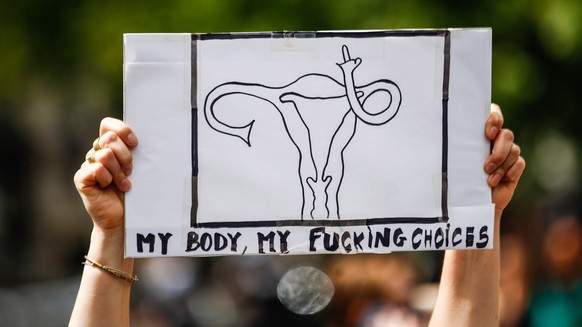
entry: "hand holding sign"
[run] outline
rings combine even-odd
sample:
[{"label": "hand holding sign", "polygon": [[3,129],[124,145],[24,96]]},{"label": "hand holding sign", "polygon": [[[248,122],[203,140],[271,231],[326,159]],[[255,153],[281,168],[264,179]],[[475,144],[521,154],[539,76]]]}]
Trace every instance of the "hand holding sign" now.
[{"label": "hand holding sign", "polygon": [[[102,120],[98,138],[93,145],[81,167],[76,173],[74,179],[75,185],[93,222],[90,246],[86,257],[89,263],[84,269],[81,284],[69,324],[71,326],[90,326],[95,324],[105,326],[120,326],[129,325],[129,301],[131,285],[137,278],[133,276],[133,259],[124,258],[124,195],[131,187],[128,177],[133,172],[133,161],[132,150],[139,143],[133,132],[123,121],[106,117]],[[121,275],[126,280],[119,280]]]},{"label": "hand holding sign", "polygon": [[492,153],[484,164],[485,170],[489,175],[488,182],[492,189],[492,200],[496,207],[496,211],[502,211],[509,204],[519,180],[526,166],[525,161],[520,155],[521,151],[518,145],[514,143],[514,135],[512,131],[507,129],[502,129],[503,122],[503,118],[500,107],[495,104],[491,104],[491,112],[486,124],[485,131],[487,138],[493,141]]},{"label": "hand holding sign", "polygon": [[123,193],[130,189],[131,184],[128,178],[132,171],[132,156],[131,149],[137,145],[137,139],[130,128],[124,122],[111,118],[104,118],[101,123],[99,137],[89,152],[85,161],[75,175],[74,182],[88,212],[92,218],[96,226],[106,230],[119,227],[123,229]]},{"label": "hand holding sign", "polygon": [[[108,135],[108,143],[103,139],[98,143],[99,147],[110,147],[117,148],[113,152],[118,154],[112,162],[106,162],[101,155],[95,157],[96,163],[85,162],[75,176],[75,183],[84,203],[96,226],[103,228],[123,225],[123,192],[115,183],[113,177],[117,168],[114,162],[129,175],[132,169],[132,159],[130,151],[137,145],[137,140],[129,127],[119,120],[106,119],[102,122],[101,135]],[[513,142],[512,131],[502,128],[503,120],[499,106],[493,105],[485,129],[486,136],[493,141],[492,153],[485,163],[485,168],[490,174],[489,183],[492,188],[493,199],[499,215],[511,199],[520,177],[525,167],[525,161],[519,154],[519,147]],[[83,280],[71,319],[71,323],[82,322],[87,317],[96,317],[103,320],[103,325],[122,325],[116,319],[114,323],[106,319],[129,316],[129,304],[122,306],[110,299],[119,298],[119,294],[96,275],[84,274]],[[117,241],[123,238],[123,228],[113,228],[114,233],[105,234],[108,239],[92,240],[90,251],[92,257],[103,258],[107,262],[123,262],[123,242]],[[480,284],[479,278],[488,278],[491,274],[483,274],[480,266],[468,266],[468,269],[463,269],[475,284]],[[490,251],[456,251],[457,256],[465,253],[490,258]],[[459,286],[454,284],[441,284],[442,298],[454,293],[446,288]],[[486,300],[490,294],[497,295],[488,288],[487,292],[468,292]],[[97,297],[86,296],[92,291],[91,284],[98,289],[107,293]],[[450,271],[455,260],[447,260],[444,264],[444,271]],[[491,307],[481,306],[481,310],[475,310],[473,314],[489,310]],[[445,325],[449,322],[441,315],[437,319]],[[100,244],[116,244],[118,248],[104,247]],[[441,314],[442,304],[436,308],[435,314]],[[129,288],[125,288],[124,296],[129,297]],[[100,309],[111,303],[115,304],[107,309]],[[489,259],[474,261],[484,263]],[[495,269],[496,264],[486,266]],[[97,306],[91,301],[98,301]],[[494,177],[498,172],[500,177]],[[131,272],[131,267],[125,269]],[[123,145],[117,141],[123,141]],[[458,319],[457,315],[452,319]]]}]

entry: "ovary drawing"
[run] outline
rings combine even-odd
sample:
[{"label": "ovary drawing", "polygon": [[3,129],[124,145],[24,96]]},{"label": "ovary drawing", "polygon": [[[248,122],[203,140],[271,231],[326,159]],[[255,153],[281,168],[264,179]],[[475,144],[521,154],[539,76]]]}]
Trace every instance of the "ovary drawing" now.
[{"label": "ovary drawing", "polygon": [[[308,217],[315,219],[325,218],[340,219],[339,195],[344,174],[344,151],[354,136],[359,122],[375,126],[384,125],[395,117],[401,105],[402,97],[398,85],[387,79],[376,80],[364,85],[355,85],[354,72],[362,62],[361,58],[351,59],[348,48],[342,45],[343,62],[337,64],[343,75],[343,83],[328,75],[312,73],[301,76],[289,84],[280,87],[276,87],[255,83],[229,82],[218,85],[206,96],[204,107],[204,116],[210,127],[215,131],[242,139],[250,148],[252,128],[255,121],[250,116],[248,125],[234,126],[225,123],[216,117],[214,107],[219,100],[229,95],[240,94],[251,96],[269,102],[279,113],[288,136],[299,153],[298,172],[300,191],[302,192],[301,219]],[[373,95],[377,95],[385,101],[371,101],[366,107],[366,103]]]}]

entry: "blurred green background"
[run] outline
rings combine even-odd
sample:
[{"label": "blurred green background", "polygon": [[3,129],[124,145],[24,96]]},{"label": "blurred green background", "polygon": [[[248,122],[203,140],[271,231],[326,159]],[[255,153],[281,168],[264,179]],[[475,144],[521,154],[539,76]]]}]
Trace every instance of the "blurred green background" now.
[{"label": "blurred green background", "polygon": [[[493,27],[493,101],[501,105],[507,126],[514,131],[528,166],[505,220],[511,232],[530,226],[545,205],[578,195],[582,184],[582,130],[581,78],[582,74],[582,0],[437,1],[427,0],[392,1],[372,0],[347,1],[289,0],[285,1],[221,0],[114,1],[110,0],[0,1],[0,148],[2,155],[0,175],[0,290],[0,326],[17,326],[27,320],[17,315],[33,312],[40,317],[49,316],[42,325],[62,325],[69,314],[81,270],[80,261],[87,248],[91,223],[74,188],[72,178],[98,131],[99,121],[106,116],[122,117],[123,99],[122,60],[122,33],[215,32],[246,31],[475,27]],[[202,265],[200,276],[212,275],[214,260]],[[50,304],[50,295],[62,289],[68,289],[57,302]],[[191,319],[174,325],[204,324]]]}]

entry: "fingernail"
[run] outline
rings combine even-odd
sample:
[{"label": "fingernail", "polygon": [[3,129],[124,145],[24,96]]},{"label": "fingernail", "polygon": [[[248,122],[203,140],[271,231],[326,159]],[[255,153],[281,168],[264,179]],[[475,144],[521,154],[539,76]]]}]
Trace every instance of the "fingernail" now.
[{"label": "fingernail", "polygon": [[134,133],[130,133],[129,135],[128,133],[127,139],[130,146],[134,146],[137,145],[137,138]]},{"label": "fingernail", "polygon": [[120,186],[123,191],[126,191],[130,189],[131,187],[131,182],[126,178],[120,182]]},{"label": "fingernail", "polygon": [[133,170],[133,166],[131,164],[127,166],[126,166],[125,170],[125,174],[128,176],[131,175],[131,174]]},{"label": "fingernail", "polygon": [[490,128],[490,138],[495,138],[497,135],[499,131],[499,130],[496,126]]},{"label": "fingernail", "polygon": [[501,180],[501,174],[497,173],[495,173],[491,178],[491,180],[492,184],[497,185]]},{"label": "fingernail", "polygon": [[490,174],[494,172],[494,171],[497,167],[494,163],[490,162],[492,163],[488,163],[486,167],[486,172]]}]

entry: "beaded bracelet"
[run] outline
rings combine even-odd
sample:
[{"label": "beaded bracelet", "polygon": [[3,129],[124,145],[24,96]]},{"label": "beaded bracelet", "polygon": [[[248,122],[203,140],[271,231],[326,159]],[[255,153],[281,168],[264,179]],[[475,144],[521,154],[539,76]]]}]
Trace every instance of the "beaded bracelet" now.
[{"label": "beaded bracelet", "polygon": [[102,269],[103,270],[118,278],[133,284],[138,280],[137,276],[103,265],[95,261],[90,259],[86,256],[83,257],[86,261],[82,262],[82,264]]}]

